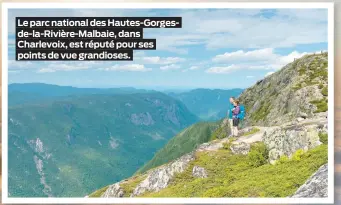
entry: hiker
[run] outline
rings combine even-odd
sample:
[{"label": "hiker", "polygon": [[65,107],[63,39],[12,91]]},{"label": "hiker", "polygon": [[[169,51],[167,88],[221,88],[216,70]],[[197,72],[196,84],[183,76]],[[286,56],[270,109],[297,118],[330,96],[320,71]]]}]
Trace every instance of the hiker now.
[{"label": "hiker", "polygon": [[230,100],[229,108],[228,106],[228,111],[227,116],[228,114],[228,120],[231,133],[232,136],[233,130],[233,111],[232,111],[234,108],[234,103],[235,99],[234,97],[230,97],[229,102]]},{"label": "hiker", "polygon": [[240,101],[236,100],[235,99],[233,103],[234,107],[232,110],[232,136],[238,136],[238,129],[239,121],[240,107],[239,102]]}]

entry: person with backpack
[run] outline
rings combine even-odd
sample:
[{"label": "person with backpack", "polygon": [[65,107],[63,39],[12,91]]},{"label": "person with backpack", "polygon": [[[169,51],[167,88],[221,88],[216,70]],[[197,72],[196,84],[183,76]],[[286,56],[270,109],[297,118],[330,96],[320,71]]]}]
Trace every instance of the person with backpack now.
[{"label": "person with backpack", "polygon": [[[241,128],[242,128],[244,119],[245,117],[245,107],[238,102],[234,97],[232,97],[229,99],[230,103],[228,109],[228,113],[227,113],[231,136],[237,136],[238,134],[238,129]],[[236,114],[237,110],[235,110],[235,115],[233,115],[233,111],[236,106],[236,101],[237,101],[239,109],[239,113],[237,113]],[[233,123],[233,118],[235,118],[235,123]],[[237,124],[236,128],[234,128],[234,124]],[[237,117],[238,119],[238,120],[236,119]]]},{"label": "person with backpack", "polygon": [[245,109],[244,105],[243,105],[239,103],[239,105],[240,111],[238,115],[239,121],[239,126],[237,127],[242,128],[243,126],[243,124],[245,116]]},{"label": "person with backpack", "polygon": [[235,99],[234,97],[230,97],[229,101],[230,103],[228,107],[228,111],[227,114],[229,124],[231,136],[233,132],[233,115],[234,103]]},{"label": "person with backpack", "polygon": [[238,130],[239,122],[240,118],[239,120],[240,109],[239,102],[238,100],[234,100],[234,108],[232,110],[232,125],[233,123],[232,132],[232,136],[238,136]]}]

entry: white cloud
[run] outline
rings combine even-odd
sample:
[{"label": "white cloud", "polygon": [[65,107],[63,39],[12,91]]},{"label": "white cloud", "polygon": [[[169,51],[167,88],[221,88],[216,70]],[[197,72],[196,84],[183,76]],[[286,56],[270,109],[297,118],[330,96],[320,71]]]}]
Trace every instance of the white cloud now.
[{"label": "white cloud", "polygon": [[172,65],[161,66],[160,69],[163,70],[175,70],[180,69],[180,66],[175,64],[170,64]]},{"label": "white cloud", "polygon": [[62,62],[58,63],[52,63],[45,67],[40,68],[37,72],[40,73],[49,73],[59,71],[68,71],[83,70],[88,69],[91,63],[86,63],[82,62],[76,63],[65,63]]},{"label": "white cloud", "polygon": [[212,73],[224,73],[242,69],[245,70],[277,70],[294,61],[294,59],[300,58],[306,55],[311,53],[306,52],[300,53],[296,51],[291,52],[287,55],[281,55],[274,53],[274,49],[270,48],[263,49],[259,49],[250,51],[246,51],[240,50],[232,52],[227,52],[223,54],[215,56],[212,61],[218,64],[223,63],[228,66],[222,66],[214,67],[216,68],[210,71],[216,70]]},{"label": "white cloud", "polygon": [[185,61],[185,59],[184,58],[176,57],[168,57],[150,56],[143,56],[145,57],[140,57],[136,58],[136,61],[140,62],[144,64],[157,64],[161,65],[172,64]]},{"label": "white cloud", "polygon": [[153,69],[149,68],[146,68],[144,65],[140,64],[130,64],[120,65],[118,64],[113,66],[105,68],[100,68],[97,70],[110,71],[130,71],[143,72],[150,71]]},{"label": "white cloud", "polygon": [[[147,34],[153,35],[157,34],[158,44],[158,50],[166,50],[179,53],[185,53],[189,50],[184,46],[193,45],[204,45],[209,49],[215,49],[227,47],[238,48],[265,48],[292,47],[299,44],[305,44],[327,42],[327,21],[326,10],[303,9],[280,9],[270,18],[255,16],[261,14],[260,10],[230,9],[225,10],[203,10],[199,11],[187,10],[177,11],[171,14],[183,17],[183,28],[179,29],[172,29],[172,35],[170,36],[168,31],[158,29],[154,30],[146,30]],[[315,11],[319,11],[318,15],[314,16]],[[302,12],[306,14],[299,14]]]},{"label": "white cloud", "polygon": [[266,77],[276,72],[269,72],[265,74],[265,78]]},{"label": "white cloud", "polygon": [[200,67],[198,66],[191,66],[190,68],[186,69],[185,69],[181,72],[184,72],[196,70],[200,69]]},{"label": "white cloud", "polygon": [[188,69],[191,70],[196,70],[200,68],[197,66],[192,66]]},{"label": "white cloud", "polygon": [[263,48],[265,49],[260,49],[256,50],[248,51],[239,50],[234,52],[227,52],[221,55],[218,55],[213,58],[213,62],[217,62],[219,63],[223,62],[223,63],[239,61],[243,61],[247,60],[248,62],[253,61],[258,61],[267,60],[270,58],[276,57],[275,56],[275,55],[272,48]]},{"label": "white cloud", "polygon": [[233,65],[218,67],[211,67],[205,71],[208,73],[221,74],[231,73],[230,72],[241,69],[243,68],[239,65],[234,65],[233,63]]},{"label": "white cloud", "polygon": [[17,70],[32,69],[34,64],[30,61],[23,61],[9,60],[8,62],[8,66],[9,70]]}]

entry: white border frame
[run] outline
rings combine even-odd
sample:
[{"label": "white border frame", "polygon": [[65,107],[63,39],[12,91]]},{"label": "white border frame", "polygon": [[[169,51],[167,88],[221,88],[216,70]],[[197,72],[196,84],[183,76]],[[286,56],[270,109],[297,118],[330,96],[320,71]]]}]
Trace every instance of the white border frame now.
[{"label": "white border frame", "polygon": [[[92,204],[96,203],[107,204],[202,204],[225,204],[229,203],[238,204],[262,204],[266,203],[279,204],[317,204],[334,203],[334,3],[253,3],[193,3],[176,3],[172,2],[166,3],[152,3],[148,2],[142,3],[27,3],[20,2],[16,3],[2,3],[2,92],[2,107],[3,111],[2,120],[2,178],[2,202],[7,203],[16,204],[20,203],[25,204],[43,203],[54,204],[61,203],[76,204]],[[323,8],[328,9],[328,87],[329,91],[328,102],[328,174],[328,198],[16,198],[8,197],[8,151],[8,142],[7,138],[8,134],[8,43],[8,9],[12,8],[73,8],[114,8],[119,9],[130,8],[265,8],[293,8],[297,9],[318,8]]]}]

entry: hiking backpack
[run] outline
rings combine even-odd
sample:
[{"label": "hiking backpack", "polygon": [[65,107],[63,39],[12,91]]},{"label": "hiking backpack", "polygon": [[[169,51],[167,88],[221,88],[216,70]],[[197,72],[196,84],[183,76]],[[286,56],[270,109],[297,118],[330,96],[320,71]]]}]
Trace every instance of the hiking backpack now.
[{"label": "hiking backpack", "polygon": [[241,120],[243,120],[245,116],[245,107],[242,105],[238,106],[240,107],[240,111],[238,115],[238,118]]},{"label": "hiking backpack", "polygon": [[239,126],[238,124],[239,129],[242,129],[244,126],[245,109],[246,108],[242,105],[238,106],[240,107],[240,111],[238,115],[238,117],[240,121]]}]

